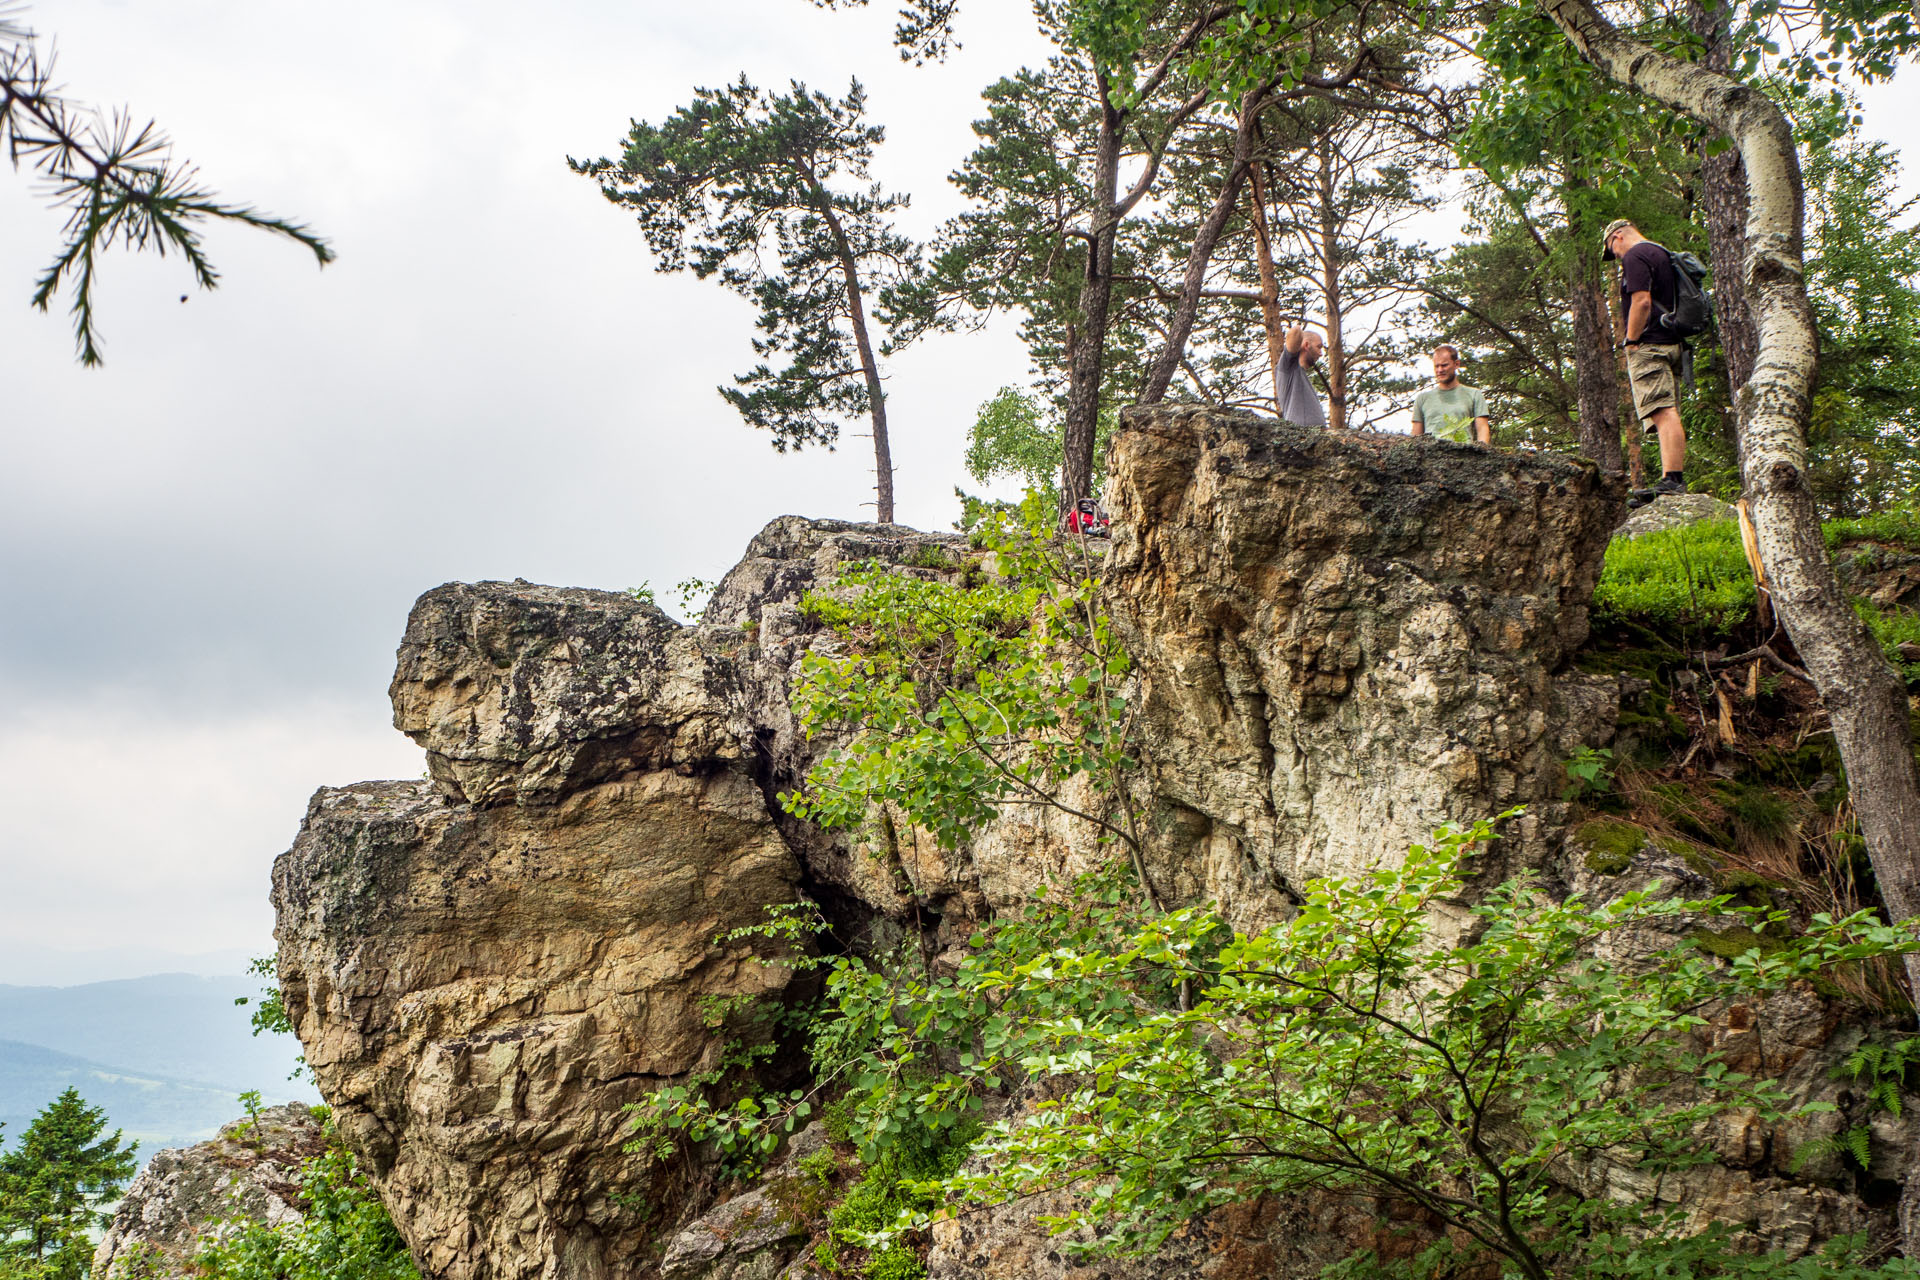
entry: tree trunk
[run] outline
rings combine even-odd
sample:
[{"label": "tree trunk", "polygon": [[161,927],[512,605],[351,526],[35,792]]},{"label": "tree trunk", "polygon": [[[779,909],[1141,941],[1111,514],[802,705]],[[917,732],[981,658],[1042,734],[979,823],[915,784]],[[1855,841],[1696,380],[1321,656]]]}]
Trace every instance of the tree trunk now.
[{"label": "tree trunk", "polygon": [[1319,171],[1316,192],[1319,219],[1319,244],[1323,289],[1326,304],[1325,347],[1328,388],[1328,430],[1339,431],[1347,428],[1347,364],[1343,324],[1344,292],[1339,240],[1340,229],[1331,152],[1334,144],[1330,136],[1323,134],[1318,140]]},{"label": "tree trunk", "polygon": [[[1738,395],[1744,485],[1752,505],[1762,561],[1775,587],[1775,606],[1828,711],[1880,892],[1893,921],[1920,916],[1920,777],[1916,777],[1905,688],[1843,595],[1828,559],[1808,480],[1806,438],[1818,349],[1802,263],[1803,193],[1791,128],[1778,107],[1759,91],[1704,66],[1684,62],[1631,39],[1606,22],[1589,0],[1541,0],[1547,11],[1582,55],[1618,82],[1717,129],[1736,144],[1747,176],[1747,253],[1741,276],[1757,339],[1753,373]],[[1908,1257],[1920,1257],[1920,1214],[1903,1205]],[[1909,978],[1920,979],[1920,957],[1908,956]],[[1920,1195],[1920,1177],[1908,1189]]]},{"label": "tree trunk", "polygon": [[1064,427],[1061,495],[1065,510],[1071,510],[1079,499],[1091,496],[1094,451],[1112,286],[1112,267],[1118,223],[1118,175],[1124,115],[1110,103],[1103,79],[1100,123],[1090,206],[1088,248],[1078,310],[1078,331],[1072,352]]},{"label": "tree trunk", "polygon": [[1260,284],[1259,300],[1267,341],[1276,415],[1280,414],[1278,370],[1284,354],[1284,334],[1278,306],[1278,291],[1276,271],[1272,255],[1263,174],[1264,161],[1256,161],[1251,168],[1251,189],[1252,219]]},{"label": "tree trunk", "polygon": [[855,258],[841,222],[832,210],[830,194],[816,186],[819,208],[833,238],[845,281],[849,317],[867,389],[876,467],[876,517],[879,523],[892,524],[895,518],[893,475],[884,392],[870,340]]},{"label": "tree trunk", "polygon": [[1621,391],[1605,276],[1596,257],[1586,251],[1590,239],[1580,234],[1569,282],[1574,348],[1577,412],[1576,430],[1581,451],[1604,471],[1618,473],[1625,469],[1620,418]]},{"label": "tree trunk", "polygon": [[1622,436],[1630,486],[1637,488],[1645,484],[1645,472],[1642,447],[1644,425],[1637,415],[1631,400],[1630,383],[1624,368],[1624,318],[1619,307],[1611,301],[1617,296],[1618,276],[1601,267],[1597,269],[1600,280],[1600,296],[1605,303],[1608,328],[1612,338],[1608,357],[1613,366],[1615,381],[1622,395],[1616,401],[1616,417],[1628,424]]},{"label": "tree trunk", "polygon": [[[1748,213],[1745,172],[1738,148],[1728,147],[1715,154],[1701,155],[1700,202],[1709,234],[1709,259],[1715,304],[1715,327],[1725,367],[1729,403],[1719,415],[1721,434],[1738,469],[1741,455],[1736,404],[1739,391],[1753,374],[1758,338],[1743,288],[1743,267],[1747,254],[1745,226]],[[1725,74],[1731,70],[1732,44],[1729,9],[1717,0],[1691,0],[1687,6],[1689,25],[1704,44],[1703,66]]]},{"label": "tree trunk", "polygon": [[[1703,155],[1701,167],[1701,199],[1709,237],[1709,263],[1713,280],[1717,331],[1727,364],[1729,395],[1735,399],[1752,375],[1759,341],[1746,299],[1743,266],[1747,256],[1746,223],[1748,217],[1745,170],[1738,147],[1728,147],[1715,154]],[[1730,71],[1732,48],[1728,8],[1717,0],[1693,0],[1688,6],[1690,26],[1705,44],[1704,66],[1724,74]]]},{"label": "tree trunk", "polygon": [[1252,94],[1243,100],[1230,161],[1230,170],[1214,205],[1196,234],[1168,330],[1165,346],[1151,369],[1140,404],[1152,404],[1160,402],[1184,356],[1185,346],[1195,323],[1211,257],[1236,205],[1249,168],[1256,107]]}]

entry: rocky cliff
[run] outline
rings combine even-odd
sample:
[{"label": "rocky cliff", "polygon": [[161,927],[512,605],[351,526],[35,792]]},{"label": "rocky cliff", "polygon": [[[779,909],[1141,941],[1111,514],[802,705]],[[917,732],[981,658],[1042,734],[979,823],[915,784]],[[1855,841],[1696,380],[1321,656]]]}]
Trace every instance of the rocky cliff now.
[{"label": "rocky cliff", "polygon": [[1583,741],[1605,741],[1618,691],[1561,672],[1588,631],[1587,604],[1625,494],[1593,468],[1568,459],[1398,436],[1348,436],[1202,410],[1132,411],[1112,450],[1110,497],[1117,530],[1106,578],[1111,610],[1143,675],[1143,719],[1160,798],[1178,811],[1170,825],[1192,843],[1166,849],[1189,896],[1212,898],[1243,926],[1269,923],[1309,878],[1358,870],[1450,823],[1463,824],[1527,804],[1530,816],[1505,844],[1509,861],[1539,865],[1552,848],[1561,760]]},{"label": "rocky cliff", "polygon": [[[660,1272],[770,1275],[792,1255],[793,1233],[730,1210],[695,1221],[711,1196],[694,1171],[641,1167],[622,1151],[626,1105],[716,1064],[739,1008],[787,995],[792,973],[758,961],[754,939],[717,940],[780,903],[810,897],[839,922],[918,936],[933,954],[1093,853],[1091,834],[1043,813],[1006,816],[963,849],[943,851],[891,825],[851,839],[797,823],[773,799],[803,776],[823,745],[801,733],[787,698],[805,654],[834,644],[799,603],[854,561],[949,579],[968,571],[960,537],[784,516],[757,536],[695,627],[625,595],[511,583],[450,584],[423,595],[407,625],[391,690],[396,724],[426,750],[428,778],[321,790],[273,876],[282,989],[321,1089],[428,1275],[456,1280],[622,1280]],[[1313,433],[1246,417],[1172,408],[1130,415],[1110,457],[1115,531],[1105,595],[1137,664],[1145,778],[1155,806],[1148,871],[1171,898],[1217,901],[1248,926],[1282,915],[1307,877],[1373,866],[1435,826],[1530,805],[1501,848],[1509,863],[1563,869],[1559,759],[1611,735],[1621,681],[1569,671],[1621,491],[1571,461],[1421,440]],[[1374,1229],[1375,1208],[1262,1205],[1217,1216],[1143,1274],[1212,1274],[1221,1255],[1258,1274],[1302,1278]],[[935,1277],[1066,1275],[1027,1206],[947,1230],[934,1252]],[[1824,1200],[1807,1239],[1861,1217]],[[781,1244],[763,1259],[734,1238],[741,1232]]]},{"label": "rocky cliff", "polygon": [[715,943],[721,933],[762,922],[768,906],[794,899],[804,879],[888,910],[905,892],[834,842],[785,839],[768,797],[807,763],[783,696],[796,649],[794,604],[839,563],[870,559],[935,563],[954,538],[790,518],[770,525],[715,595],[713,624],[692,629],[629,595],[511,583],[452,584],[425,594],[410,616],[391,689],[396,725],[426,749],[429,779],[324,789],[314,796],[296,842],[273,868],[281,987],[317,1083],[345,1137],[381,1182],[384,1197],[426,1274],[451,1280],[625,1277],[652,1273],[650,1247],[682,1189],[644,1176],[622,1149],[628,1103],[717,1063],[733,1008],[780,994],[790,970],[757,962],[750,942]]},{"label": "rocky cliff", "polygon": [[263,1109],[257,1116],[226,1125],[214,1140],[186,1148],[159,1151],[128,1188],[94,1254],[93,1274],[103,1280],[174,1280],[199,1274],[192,1261],[203,1243],[230,1221],[239,1219],[277,1226],[303,1217],[298,1177],[301,1164],[325,1151],[326,1137],[322,1123],[304,1105],[296,1103]]}]

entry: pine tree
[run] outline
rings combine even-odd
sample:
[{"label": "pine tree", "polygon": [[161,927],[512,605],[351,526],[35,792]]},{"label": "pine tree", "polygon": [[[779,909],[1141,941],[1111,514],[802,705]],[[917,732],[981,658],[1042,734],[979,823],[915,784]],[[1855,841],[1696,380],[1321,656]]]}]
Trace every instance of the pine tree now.
[{"label": "pine tree", "polygon": [[711,277],[760,306],[758,355],[787,354],[787,367],[776,371],[764,363],[720,391],[748,424],[771,431],[777,451],[818,443],[833,448],[843,419],[864,415],[870,420],[875,450],[877,515],[884,524],[894,520],[893,479],[884,390],[877,357],[903,344],[895,340],[876,350],[869,312],[879,290],[910,280],[918,270],[918,250],[891,227],[890,214],[908,203],[906,195],[885,193],[869,176],[873,153],[885,130],[864,122],[865,92],[856,80],[841,101],[794,83],[787,94],[766,94],[743,78],[724,89],[696,89],[694,99],[658,125],[633,122],[620,160],[568,161],[573,170],[598,181],[607,200],[636,212],[662,273],[688,269],[701,279]]},{"label": "pine tree", "polygon": [[86,1280],[93,1252],[90,1231],[106,1219],[97,1206],[113,1198],[137,1168],[133,1143],[123,1143],[121,1130],[103,1138],[107,1121],[103,1109],[90,1107],[71,1086],[39,1113],[14,1149],[0,1155],[0,1275],[12,1280]]}]

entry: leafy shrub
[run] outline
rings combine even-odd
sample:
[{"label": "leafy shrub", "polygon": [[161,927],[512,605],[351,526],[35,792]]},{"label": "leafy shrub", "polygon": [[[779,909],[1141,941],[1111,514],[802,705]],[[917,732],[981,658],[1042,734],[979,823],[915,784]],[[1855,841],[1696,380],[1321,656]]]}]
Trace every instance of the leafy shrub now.
[{"label": "leafy shrub", "polygon": [[1863,516],[1837,519],[1826,522],[1823,530],[1828,549],[1836,549],[1846,543],[1863,541],[1885,543],[1920,550],[1920,503],[1910,501]]},{"label": "leafy shrub", "polygon": [[1078,773],[1114,794],[1126,765],[1124,678],[1130,663],[1096,603],[1097,569],[1078,547],[1052,540],[1053,509],[1046,499],[1032,494],[1018,511],[990,511],[975,538],[992,554],[993,572],[968,582],[929,581],[870,564],[807,596],[802,608],[844,637],[843,652],[808,654],[792,704],[809,735],[846,735],[781,802],[793,815],[828,827],[853,828],[869,820],[876,805],[892,805],[950,849],[1010,800],[1067,809],[1131,846],[1132,832],[1103,813],[1073,811],[1060,797],[1062,782]]},{"label": "leafy shrub", "polygon": [[353,1155],[340,1144],[329,1117],[326,1129],[329,1141],[326,1152],[303,1163],[298,1178],[305,1219],[275,1227],[249,1219],[236,1219],[203,1246],[194,1263],[207,1280],[420,1280],[405,1245],[373,1187]]},{"label": "leafy shrub", "polygon": [[1615,538],[1609,545],[1594,599],[1595,616],[1607,621],[1630,621],[1659,629],[1703,629],[1721,632],[1752,616],[1757,595],[1735,521],[1710,521],[1626,538]]},{"label": "leafy shrub", "polygon": [[[1783,1088],[1729,1069],[1697,1011],[1721,999],[1748,999],[1847,960],[1914,949],[1913,938],[1862,913],[1839,921],[1817,915],[1807,932],[1718,961],[1697,950],[1667,947],[1620,965],[1599,944],[1611,934],[1721,915],[1757,933],[1785,920],[1780,913],[1629,891],[1604,904],[1549,898],[1524,877],[1495,888],[1473,909],[1474,928],[1436,929],[1440,905],[1461,900],[1467,857],[1493,830],[1486,822],[1410,851],[1403,866],[1314,883],[1295,918],[1247,937],[1200,908],[1164,915],[1116,949],[1062,948],[997,973],[981,994],[1010,1008],[1033,992],[1111,992],[1185,973],[1197,989],[1190,1007],[1161,1007],[1138,1017],[1043,1017],[1029,1025],[1022,1068],[1057,1084],[1030,1114],[996,1124],[945,1190],[955,1202],[992,1202],[1067,1187],[1083,1193],[1053,1225],[1097,1231],[1089,1248],[1153,1248],[1196,1213],[1267,1194],[1320,1190],[1386,1197],[1415,1207],[1450,1231],[1412,1267],[1352,1259],[1341,1274],[1572,1276],[1795,1274],[1776,1256],[1763,1271],[1725,1255],[1721,1241],[1690,1236],[1683,1220],[1601,1193],[1595,1167],[1620,1162],[1651,1178],[1714,1159],[1697,1137],[1703,1122],[1737,1108],[1774,1122],[1789,1113]],[[1916,1274],[1904,1262],[1876,1274]]]},{"label": "leafy shrub", "polygon": [[1562,766],[1569,782],[1561,795],[1563,799],[1571,800],[1603,793],[1611,786],[1614,766],[1613,751],[1609,748],[1594,748],[1582,745]]}]

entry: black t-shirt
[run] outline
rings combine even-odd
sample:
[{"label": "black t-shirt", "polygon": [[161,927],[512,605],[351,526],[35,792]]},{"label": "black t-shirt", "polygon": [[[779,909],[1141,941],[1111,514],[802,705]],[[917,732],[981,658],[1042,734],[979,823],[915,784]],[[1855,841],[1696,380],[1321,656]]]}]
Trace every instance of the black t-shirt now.
[{"label": "black t-shirt", "polygon": [[1621,280],[1623,337],[1625,333],[1625,319],[1630,310],[1633,294],[1643,291],[1650,293],[1653,306],[1650,318],[1638,341],[1655,344],[1677,344],[1684,340],[1665,327],[1664,318],[1671,313],[1677,302],[1677,281],[1670,256],[1665,248],[1650,241],[1641,241],[1621,256]]}]

